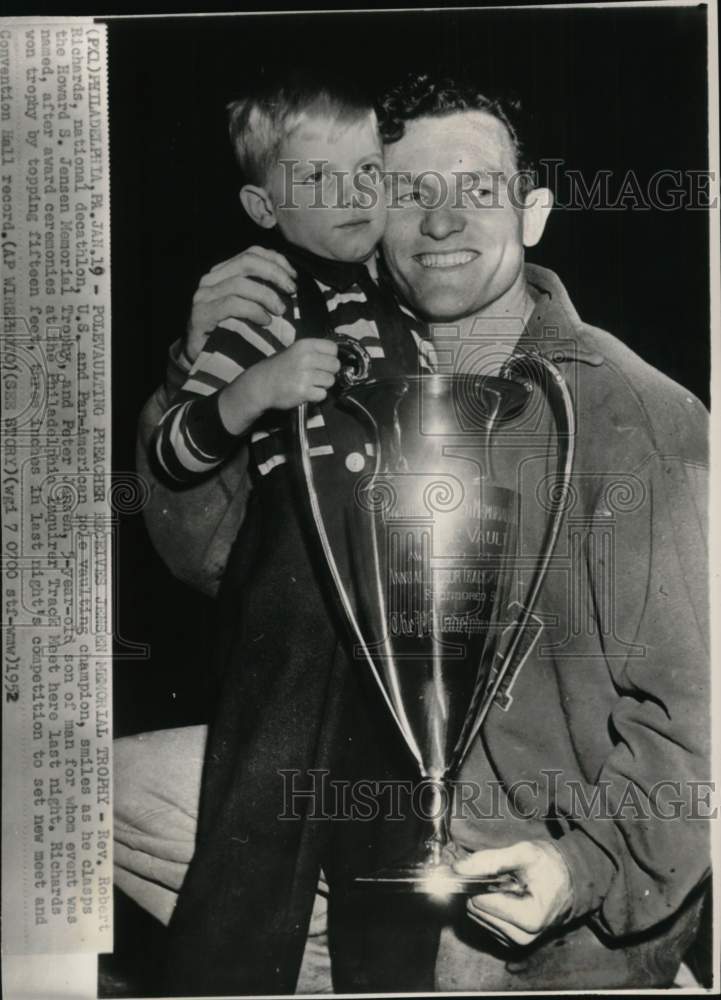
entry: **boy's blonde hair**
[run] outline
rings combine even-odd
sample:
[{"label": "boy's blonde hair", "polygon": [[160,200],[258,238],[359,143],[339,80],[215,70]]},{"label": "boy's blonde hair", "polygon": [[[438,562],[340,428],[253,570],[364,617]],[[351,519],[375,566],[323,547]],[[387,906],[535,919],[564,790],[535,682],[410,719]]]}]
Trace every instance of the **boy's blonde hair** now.
[{"label": "boy's blonde hair", "polygon": [[326,118],[349,125],[371,115],[375,118],[372,102],[361,93],[344,84],[321,82],[296,76],[274,85],[267,85],[248,95],[227,105],[230,138],[245,181],[264,187],[270,171],[277,162],[282,142],[305,118],[313,116]]}]

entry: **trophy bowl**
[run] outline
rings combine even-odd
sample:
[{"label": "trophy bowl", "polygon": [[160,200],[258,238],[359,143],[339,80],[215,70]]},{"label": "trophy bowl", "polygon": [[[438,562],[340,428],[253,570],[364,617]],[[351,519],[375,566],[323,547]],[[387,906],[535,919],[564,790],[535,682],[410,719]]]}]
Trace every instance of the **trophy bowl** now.
[{"label": "trophy bowl", "polygon": [[[516,620],[508,610],[516,547],[519,500],[513,479],[503,482],[494,469],[494,443],[503,426],[524,409],[533,385],[519,377],[431,374],[386,377],[369,381],[355,368],[348,373],[337,404],[353,414],[367,431],[366,451],[371,458],[369,471],[357,477],[354,493],[345,510],[345,538],[330,538],[316,486],[301,406],[297,425],[300,468],[314,528],[332,588],[348,628],[354,658],[368,667],[429,792],[428,831],[414,856],[391,868],[356,878],[358,884],[439,895],[495,891],[524,892],[512,873],[480,878],[463,876],[452,868],[458,852],[449,835],[452,782],[494,699],[504,671],[498,661],[500,638]],[[548,561],[558,524],[549,529],[540,563]],[[342,561],[338,557],[339,544],[349,551]]]}]

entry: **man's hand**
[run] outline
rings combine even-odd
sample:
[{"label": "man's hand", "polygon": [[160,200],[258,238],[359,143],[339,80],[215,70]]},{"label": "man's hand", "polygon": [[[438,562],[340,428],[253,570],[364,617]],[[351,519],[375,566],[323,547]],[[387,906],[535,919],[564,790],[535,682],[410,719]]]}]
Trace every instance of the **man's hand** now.
[{"label": "man's hand", "polygon": [[523,841],[505,848],[480,850],[456,862],[454,868],[464,875],[493,875],[503,873],[513,873],[522,891],[517,894],[506,892],[497,892],[473,896],[468,903],[469,916],[505,944],[529,945],[546,929],[562,921],[569,912],[572,900],[572,890],[569,872],[560,850],[551,841]]},{"label": "man's hand", "polygon": [[270,323],[272,314],[281,316],[284,310],[283,302],[275,291],[262,282],[268,282],[279,290],[292,294],[295,290],[296,271],[283,255],[262,247],[254,246],[231,258],[216,265],[202,278],[194,296],[184,349],[189,360],[193,362],[201,351],[208,334],[225,320],[232,318],[253,322],[264,326]]},{"label": "man's hand", "polygon": [[325,399],[340,368],[337,343],[317,338],[308,338],[296,342],[286,349],[250,367],[220,392],[218,404],[220,416],[227,430],[235,434],[244,433],[253,422],[269,409],[289,410],[305,402],[319,403]]}]

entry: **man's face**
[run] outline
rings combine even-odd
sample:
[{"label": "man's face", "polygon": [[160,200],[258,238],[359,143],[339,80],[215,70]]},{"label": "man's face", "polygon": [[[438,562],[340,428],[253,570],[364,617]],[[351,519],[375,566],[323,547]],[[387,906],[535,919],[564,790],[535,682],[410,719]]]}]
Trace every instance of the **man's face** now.
[{"label": "man's face", "polygon": [[441,117],[424,117],[408,123],[402,139],[385,147],[387,174],[410,174],[410,179],[396,179],[397,195],[392,191],[383,246],[385,260],[400,292],[417,312],[432,320],[452,320],[475,315],[494,303],[502,312],[504,296],[510,300],[512,291],[523,280],[524,240],[524,210],[518,207],[517,182],[509,191],[508,181],[516,170],[514,153],[506,127],[491,115],[477,111],[464,111]]},{"label": "man's face", "polygon": [[326,117],[308,116],[287,137],[282,144],[279,160],[269,184],[276,220],[284,236],[292,242],[326,258],[343,261],[362,261],[373,253],[384,230],[386,214],[385,198],[382,185],[383,155],[374,118],[370,113],[367,118],[351,123],[335,121]]}]

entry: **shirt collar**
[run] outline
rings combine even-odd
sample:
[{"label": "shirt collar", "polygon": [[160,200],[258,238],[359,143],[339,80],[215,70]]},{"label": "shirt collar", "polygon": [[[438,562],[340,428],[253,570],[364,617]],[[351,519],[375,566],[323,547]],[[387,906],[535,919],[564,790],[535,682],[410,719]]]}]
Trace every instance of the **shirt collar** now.
[{"label": "shirt collar", "polygon": [[328,286],[342,292],[347,291],[352,285],[356,284],[369,277],[368,269],[364,263],[338,261],[322,257],[306,249],[291,243],[278,234],[273,240],[273,248],[287,257],[292,264]]}]

